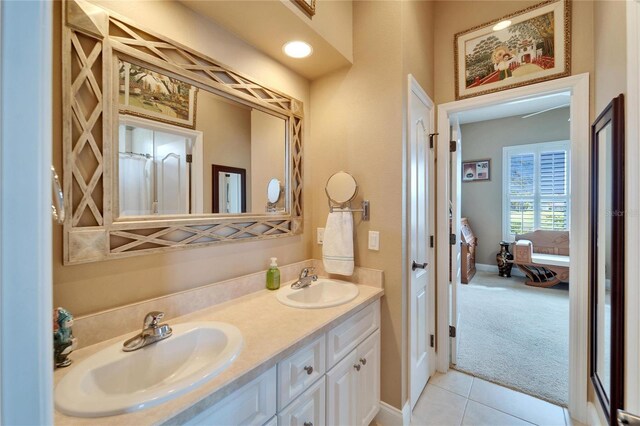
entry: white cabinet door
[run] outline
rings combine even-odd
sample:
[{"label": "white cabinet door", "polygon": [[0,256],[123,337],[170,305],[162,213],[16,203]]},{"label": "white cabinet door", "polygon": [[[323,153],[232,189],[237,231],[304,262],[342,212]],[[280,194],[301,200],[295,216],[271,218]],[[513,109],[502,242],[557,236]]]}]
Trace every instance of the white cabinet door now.
[{"label": "white cabinet door", "polygon": [[334,426],[342,425],[349,426],[358,424],[357,407],[357,394],[358,390],[357,383],[357,368],[361,368],[357,356],[357,350],[354,349],[340,362],[327,373],[327,425]]},{"label": "white cabinet door", "polygon": [[357,403],[358,419],[358,425],[363,426],[368,426],[379,411],[380,399],[380,333],[378,329],[362,343],[357,349],[357,362],[362,366],[357,373],[358,385],[358,399]]},{"label": "white cabinet door", "polygon": [[278,414],[278,426],[321,426],[325,424],[325,378],[323,377],[296,399],[286,408]]}]

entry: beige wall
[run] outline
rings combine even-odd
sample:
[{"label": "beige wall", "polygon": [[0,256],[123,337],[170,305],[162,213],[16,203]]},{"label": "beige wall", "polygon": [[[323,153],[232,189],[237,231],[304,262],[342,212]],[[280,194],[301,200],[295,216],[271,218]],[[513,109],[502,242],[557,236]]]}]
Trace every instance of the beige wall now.
[{"label": "beige wall", "polygon": [[197,102],[196,121],[196,130],[203,131],[203,190],[204,194],[203,201],[204,212],[212,213],[212,164],[246,169],[247,189],[247,211],[252,211],[251,204],[251,188],[250,184],[252,177],[251,160],[251,109],[241,104],[234,104],[218,96],[199,89]]},{"label": "beige wall", "polygon": [[595,63],[595,114],[599,114],[609,103],[613,98],[626,91],[626,2],[614,0],[595,1],[594,18],[594,31]]},{"label": "beige wall", "polygon": [[[526,8],[532,5],[539,4],[540,0],[470,1],[447,1],[437,0],[435,8],[435,73],[437,83],[435,89],[435,102],[439,104],[455,100],[454,81],[454,63],[453,46],[455,34]],[[572,1],[572,37],[571,70],[573,75],[586,72],[593,73],[594,69],[594,50],[593,46],[594,34],[594,2],[590,0]],[[593,100],[593,75],[591,81],[591,94]]]},{"label": "beige wall", "polygon": [[[295,262],[310,257],[310,219],[306,217],[304,235],[258,242],[240,242],[104,262],[73,266],[62,266],[62,227],[54,226],[53,253],[54,304],[64,306],[77,316],[200,286],[221,280],[266,269],[271,256],[276,256],[283,264]],[[267,85],[304,101],[305,113],[309,112],[309,82],[194,12],[175,2],[117,2],[96,2],[130,18],[145,27],[152,29],[221,61],[241,72],[251,76]],[[61,171],[61,121],[60,20],[61,9],[59,1],[54,3],[54,69],[53,142],[54,165]],[[305,212],[311,212],[311,197],[305,197]],[[305,161],[305,175],[309,176],[310,162]],[[306,178],[305,191],[309,191],[311,180]],[[309,143],[308,131],[305,131],[305,143]]]},{"label": "beige wall", "polygon": [[[259,213],[264,213],[267,205],[267,186],[272,177],[280,180],[282,188],[286,185],[285,178],[285,124],[284,120],[257,110],[251,110],[251,160],[252,180],[247,184],[251,187],[252,211]],[[277,204],[279,208],[284,206],[285,197],[281,195],[280,199]]]},{"label": "beige wall", "polygon": [[[406,79],[406,73],[413,72],[428,92],[433,86],[433,55],[428,45],[432,32],[432,4],[428,2],[360,1],[354,3],[353,39],[354,59],[353,66],[315,80],[312,84],[312,124],[311,135],[314,142],[307,152],[313,160],[311,179],[314,214],[312,232],[326,224],[327,202],[323,189],[328,177],[336,171],[345,170],[354,175],[359,185],[359,194],[356,203],[367,198],[371,203],[371,221],[361,222],[355,213],[355,256],[357,265],[381,269],[385,271],[385,295],[382,305],[382,376],[381,399],[399,409],[408,396],[403,383],[402,361],[406,355],[402,343],[405,326],[402,266],[402,202],[403,138]],[[367,235],[369,230],[380,231],[380,251],[367,250]],[[322,254],[320,245],[313,244],[313,257],[320,258]]]},{"label": "beige wall", "polygon": [[499,243],[502,239],[503,147],[517,145],[565,140],[570,139],[569,108],[563,108],[525,119],[518,116],[461,125],[462,143],[462,161],[485,159],[491,159],[491,181],[462,183],[462,217],[467,217],[472,228],[479,241],[476,263],[496,265],[496,254],[499,250]]}]

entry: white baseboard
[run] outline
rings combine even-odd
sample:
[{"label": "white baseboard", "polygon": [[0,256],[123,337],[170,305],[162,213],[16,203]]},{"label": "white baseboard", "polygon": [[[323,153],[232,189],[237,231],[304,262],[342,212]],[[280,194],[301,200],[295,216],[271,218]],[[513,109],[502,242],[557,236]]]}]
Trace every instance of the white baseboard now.
[{"label": "white baseboard", "polygon": [[393,407],[386,403],[381,401],[380,404],[380,409],[374,420],[380,426],[403,426],[403,415],[401,411],[397,408]]},{"label": "white baseboard", "polygon": [[411,413],[410,404],[408,401],[404,406],[402,411],[382,401],[380,403],[380,409],[374,420],[379,426],[408,426],[410,423]]},{"label": "white baseboard", "polygon": [[587,402],[587,422],[588,426],[600,426],[608,424],[604,417],[604,415],[599,408],[595,406],[592,402]]},{"label": "white baseboard", "polygon": [[[498,274],[499,270],[497,265],[489,264],[482,264],[476,263],[475,267],[477,271],[488,272],[494,273]],[[522,277],[526,277],[514,264],[514,266],[511,272],[512,276]]]}]

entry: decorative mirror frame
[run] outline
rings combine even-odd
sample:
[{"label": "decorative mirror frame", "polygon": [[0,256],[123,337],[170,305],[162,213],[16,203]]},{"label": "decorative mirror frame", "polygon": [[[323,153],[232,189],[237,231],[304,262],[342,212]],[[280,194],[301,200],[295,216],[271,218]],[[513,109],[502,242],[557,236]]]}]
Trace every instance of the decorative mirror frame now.
[{"label": "decorative mirror frame", "polygon": [[[590,348],[590,375],[595,391],[611,425],[617,424],[617,410],[624,408],[624,296],[625,276],[624,272],[625,240],[625,212],[624,103],[624,95],[619,95],[608,105],[591,126],[591,151],[590,180],[591,186],[590,195],[590,290],[591,294],[590,313],[591,317]],[[611,144],[612,160],[612,188],[607,188],[612,191],[611,270],[611,354],[609,395],[608,396],[597,373],[597,337],[598,323],[597,319],[598,291],[598,244],[597,246],[599,197],[598,188],[599,151],[597,134],[610,123],[612,130]]]},{"label": "decorative mirror frame", "polygon": [[[68,0],[63,2],[62,92],[63,96],[63,149],[65,208],[67,213],[64,223],[64,264],[77,264],[228,242],[285,237],[302,233],[303,215],[302,200],[303,176],[303,103],[289,96],[264,86],[209,57],[149,30],[143,29],[128,19],[81,0]],[[285,187],[285,203],[288,214],[249,214],[219,217],[200,215],[163,217],[117,218],[117,182],[115,157],[117,142],[118,105],[113,100],[114,89],[119,82],[114,62],[118,57],[144,63],[199,87],[285,119],[287,123],[287,153]]]}]

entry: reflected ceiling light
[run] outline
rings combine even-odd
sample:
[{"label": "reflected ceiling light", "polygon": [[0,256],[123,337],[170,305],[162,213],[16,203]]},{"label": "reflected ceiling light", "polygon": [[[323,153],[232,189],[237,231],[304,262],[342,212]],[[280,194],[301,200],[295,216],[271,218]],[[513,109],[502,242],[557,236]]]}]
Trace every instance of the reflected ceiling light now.
[{"label": "reflected ceiling light", "polygon": [[513,23],[509,20],[506,20],[502,21],[493,26],[493,31],[499,31],[507,28]]},{"label": "reflected ceiling light", "polygon": [[291,41],[283,44],[283,52],[288,56],[295,58],[302,58],[307,57],[311,55],[313,51],[312,47],[307,43],[303,41]]}]

